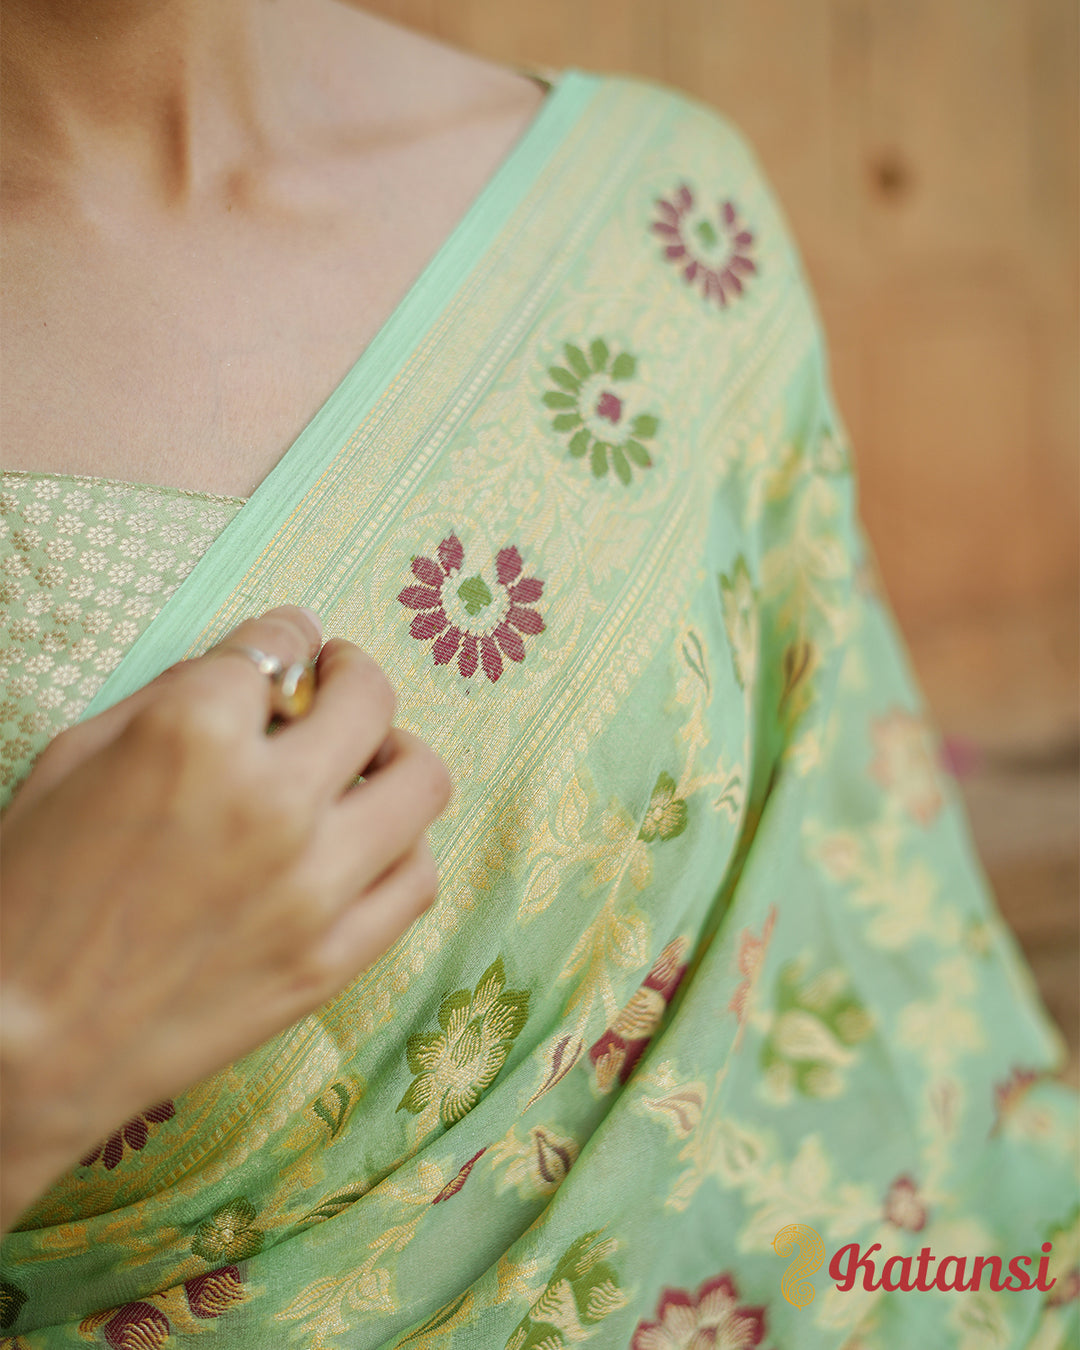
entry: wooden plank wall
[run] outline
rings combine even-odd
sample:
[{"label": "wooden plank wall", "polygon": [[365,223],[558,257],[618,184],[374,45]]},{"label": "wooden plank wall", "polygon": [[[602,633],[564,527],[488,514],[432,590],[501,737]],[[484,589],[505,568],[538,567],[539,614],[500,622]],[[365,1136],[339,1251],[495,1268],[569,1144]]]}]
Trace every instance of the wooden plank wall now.
[{"label": "wooden plank wall", "polygon": [[1031,957],[1043,991],[1075,1047],[1077,1031],[1078,723],[1078,293],[1078,9],[1074,0],[371,0],[370,9],[505,63],[631,72],[672,84],[717,106],[740,125],[757,149],[800,242],[829,336],[837,397],[857,451],[864,518],[919,674],[941,727],[971,747],[965,789],[980,850],[1001,903]]}]

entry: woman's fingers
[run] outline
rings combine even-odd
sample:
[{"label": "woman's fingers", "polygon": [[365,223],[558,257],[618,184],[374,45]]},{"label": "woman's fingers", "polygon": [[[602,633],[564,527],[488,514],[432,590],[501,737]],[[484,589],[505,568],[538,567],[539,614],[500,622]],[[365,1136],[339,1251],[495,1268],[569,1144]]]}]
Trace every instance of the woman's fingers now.
[{"label": "woman's fingers", "polygon": [[277,659],[284,668],[311,661],[318,652],[321,641],[321,625],[314,613],[296,606],[283,606],[240,624],[201,657],[187,664],[188,669],[180,674],[184,692],[197,686],[231,709],[242,726],[263,732],[273,715],[273,689],[270,677],[259,670],[255,653]]},{"label": "woman's fingers", "polygon": [[452,794],[452,782],[443,761],[419,738],[395,728],[386,740],[385,763],[343,798],[326,820],[317,849],[333,879],[329,891],[345,900],[365,889],[412,850],[427,827],[444,810]]},{"label": "woman's fingers", "polygon": [[338,988],[371,966],[434,901],[438,891],[438,872],[426,837],[422,839],[373,886],[342,912],[321,939],[312,955],[312,967],[329,987]]},{"label": "woman's fingers", "polygon": [[[40,1017],[22,1022],[26,1052],[5,1095],[18,1149],[69,1160],[144,1102],[161,1098],[246,1053],[259,1039],[332,995],[391,946],[435,897],[439,881],[423,832],[451,797],[450,778],[441,760],[417,737],[393,728],[394,693],[373,661],[348,642],[327,643],[311,710],[267,737],[274,687],[243,646],[288,665],[310,660],[322,635],[306,612],[285,606],[237,627],[207,655],[180,663],[129,700],[57,737],[6,818],[3,858],[3,983]],[[359,770],[365,781],[348,789]]]},{"label": "woman's fingers", "polygon": [[353,644],[332,639],[320,653],[317,669],[318,683],[313,709],[303,718],[285,725],[275,738],[275,752],[290,756],[292,774],[318,792],[327,801],[336,800],[356,777],[376,759],[389,734],[397,703],[393,688],[376,662]]}]

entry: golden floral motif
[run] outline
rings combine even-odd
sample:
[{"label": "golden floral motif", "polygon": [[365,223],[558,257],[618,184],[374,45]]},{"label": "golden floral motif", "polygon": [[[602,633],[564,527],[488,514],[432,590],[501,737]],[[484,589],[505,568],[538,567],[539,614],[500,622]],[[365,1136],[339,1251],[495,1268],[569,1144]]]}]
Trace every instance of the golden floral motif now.
[{"label": "golden floral motif", "polygon": [[192,1253],[208,1262],[245,1260],[262,1250],[264,1236],[256,1223],[256,1209],[246,1198],[240,1197],[231,1201],[214,1212],[211,1217],[200,1224],[191,1245]]},{"label": "golden floral motif", "polygon": [[870,776],[897,799],[908,815],[921,826],[929,826],[940,812],[944,803],[935,737],[923,717],[900,708],[894,708],[884,716],[873,720],[870,730],[876,752],[869,768]]},{"label": "golden floral motif", "polygon": [[559,1261],[543,1289],[506,1343],[506,1350],[563,1350],[590,1337],[597,1323],[628,1304],[628,1296],[620,1286],[617,1272],[607,1259],[620,1245],[614,1238],[602,1239],[599,1231],[583,1235],[569,1247]]},{"label": "golden floral motif", "polygon": [[473,990],[463,989],[445,995],[438,1011],[439,1032],[410,1034],[406,1048],[408,1067],[415,1077],[397,1107],[419,1116],[440,1118],[446,1127],[464,1117],[499,1073],[528,1016],[529,990],[505,990],[506,979],[501,956],[488,967]]},{"label": "golden floral motif", "polygon": [[552,1195],[560,1186],[577,1159],[580,1145],[572,1136],[562,1133],[551,1125],[537,1125],[529,1128],[524,1141],[518,1136],[516,1126],[512,1126],[504,1137],[491,1147],[492,1167],[503,1168],[498,1184],[499,1191],[514,1186],[523,1199]]}]

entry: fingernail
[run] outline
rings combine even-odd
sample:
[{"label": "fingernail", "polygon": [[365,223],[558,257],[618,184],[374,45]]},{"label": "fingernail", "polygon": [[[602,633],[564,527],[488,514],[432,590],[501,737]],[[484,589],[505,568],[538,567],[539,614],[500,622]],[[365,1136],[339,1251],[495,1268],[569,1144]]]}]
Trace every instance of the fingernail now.
[{"label": "fingernail", "polygon": [[299,606],[302,612],[308,616],[314,626],[319,639],[321,641],[323,629],[320,617],[311,609],[303,606]]}]

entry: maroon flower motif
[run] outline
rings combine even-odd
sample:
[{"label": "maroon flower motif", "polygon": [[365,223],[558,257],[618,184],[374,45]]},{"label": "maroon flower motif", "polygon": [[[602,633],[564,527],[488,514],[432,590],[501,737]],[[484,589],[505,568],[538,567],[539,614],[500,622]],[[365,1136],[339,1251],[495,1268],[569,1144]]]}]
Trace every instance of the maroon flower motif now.
[{"label": "maroon flower motif", "polygon": [[921,1231],[925,1226],[928,1216],[928,1210],[919,1193],[916,1183],[910,1176],[902,1175],[895,1180],[890,1187],[884,1202],[884,1217],[896,1227],[915,1232]]},{"label": "maroon flower motif", "polygon": [[184,1290],[190,1310],[197,1317],[205,1319],[215,1318],[224,1314],[232,1304],[243,1300],[245,1296],[239,1270],[235,1265],[229,1265],[194,1277],[184,1282]]},{"label": "maroon flower motif", "polygon": [[136,1151],[142,1150],[148,1141],[150,1128],[175,1116],[175,1107],[170,1099],[137,1114],[80,1160],[80,1166],[90,1166],[101,1157],[106,1168],[111,1170],[117,1166],[122,1159],[126,1145]]},{"label": "maroon flower motif", "polygon": [[[172,1331],[168,1316],[160,1309],[145,1301],[135,1301],[119,1308],[95,1313],[84,1319],[79,1328],[81,1334],[90,1339],[99,1328],[110,1350],[154,1350],[169,1343]],[[227,1266],[192,1278],[184,1282],[183,1287],[191,1313],[201,1319],[217,1318],[225,1313],[230,1306],[246,1298],[237,1266]]]},{"label": "maroon flower motif", "polygon": [[702,1283],[695,1296],[684,1290],[664,1289],[657,1307],[656,1322],[640,1322],[632,1337],[630,1350],[723,1350],[749,1350],[760,1345],[766,1333],[765,1307],[739,1305],[736,1285],[730,1274],[724,1273]]},{"label": "maroon flower motif", "polygon": [[721,307],[743,293],[746,278],[758,270],[749,252],[754,242],[754,235],[740,224],[736,208],[731,201],[725,201],[713,213],[699,207],[689,186],[682,184],[670,198],[657,200],[658,215],[650,227],[665,243],[664,256],[679,268],[687,283],[698,288],[705,299],[714,301]]},{"label": "maroon flower motif", "polygon": [[113,1350],[154,1350],[168,1342],[171,1330],[170,1324],[164,1313],[146,1302],[138,1301],[121,1307],[104,1325],[103,1332],[106,1344]]},{"label": "maroon flower motif", "polygon": [[663,949],[643,983],[600,1038],[590,1048],[589,1057],[596,1069],[598,1086],[604,1093],[614,1088],[616,1079],[625,1084],[656,1030],[687,968],[681,960],[689,945],[685,938],[681,937],[674,940]]},{"label": "maroon flower motif", "polygon": [[496,682],[503,672],[504,658],[521,663],[525,658],[524,636],[541,634],[545,626],[538,610],[531,607],[541,596],[544,582],[534,577],[522,577],[523,561],[516,546],[501,548],[494,561],[494,577],[482,570],[459,578],[465,559],[463,545],[454,534],[439,543],[436,561],[427,557],[416,557],[411,568],[418,583],[405,587],[398,595],[399,602],[416,612],[410,626],[411,637],[424,642],[433,640],[432,653],[435,665],[447,664],[456,657],[460,675],[468,680],[480,665],[489,681]]}]

